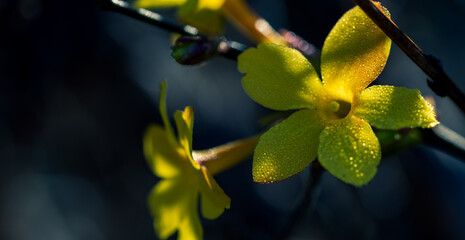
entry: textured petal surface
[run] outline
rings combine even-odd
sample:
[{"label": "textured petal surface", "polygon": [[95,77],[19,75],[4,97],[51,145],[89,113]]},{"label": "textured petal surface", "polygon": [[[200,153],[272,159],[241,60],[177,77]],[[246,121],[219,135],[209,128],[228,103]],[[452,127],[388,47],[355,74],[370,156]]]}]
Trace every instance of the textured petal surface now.
[{"label": "textured petal surface", "polygon": [[202,214],[205,218],[210,219],[215,219],[223,213],[225,209],[229,209],[231,200],[224,192],[211,175],[205,167],[201,167],[202,173],[200,182],[201,188],[201,208]]},{"label": "textured petal surface", "polygon": [[168,178],[180,175],[185,168],[188,167],[187,162],[188,161],[186,156],[182,156],[173,146],[169,141],[166,131],[162,127],[155,125],[151,125],[146,131],[143,141],[144,151],[145,157],[149,165],[154,173],[159,177],[164,178]]},{"label": "textured petal surface", "polygon": [[320,145],[318,149],[318,157],[321,164],[333,175],[344,182],[358,186],[368,183],[374,176],[376,172],[376,168],[381,158],[380,146],[377,138],[368,123],[356,117],[351,116],[337,123],[329,125],[323,130],[320,136]]},{"label": "textured petal surface", "polygon": [[187,212],[192,208],[197,211],[197,207],[193,207],[191,201],[197,195],[196,190],[184,182],[182,178],[172,178],[170,179],[162,180],[154,187],[149,196],[149,206],[154,219],[154,227],[159,237],[165,239],[172,235],[180,225]]},{"label": "textured petal surface", "polygon": [[[385,65],[388,57],[391,45],[391,41],[372,21],[359,7],[355,7],[344,14],[331,31],[325,41],[322,51],[321,68],[322,76],[324,83],[332,88],[339,88],[350,90],[355,94],[365,88],[378,77]],[[388,15],[390,14],[385,10]]]},{"label": "textured petal surface", "polygon": [[194,26],[198,28],[204,32],[212,34],[218,34],[222,29],[224,25],[224,17],[221,8],[225,0],[187,0],[185,4],[180,8],[178,12],[178,16],[186,23]]},{"label": "textured petal surface", "polygon": [[247,50],[238,57],[238,67],[239,71],[247,74],[243,77],[242,83],[245,90],[252,99],[265,107],[277,110],[282,110],[306,108],[313,108],[316,102],[318,90],[323,86],[315,70],[304,56],[296,50],[288,47],[272,44],[261,44],[256,48],[251,48]]},{"label": "textured petal surface", "polygon": [[421,127],[426,128],[433,127],[438,124],[433,107],[422,97],[419,90],[413,89],[408,89],[403,87],[385,86],[376,85],[363,90],[360,94],[354,115],[355,115],[365,120],[375,127],[382,129],[392,129],[394,130],[406,127]]},{"label": "textured petal surface", "polygon": [[139,0],[133,3],[134,6],[140,8],[167,8],[180,6],[184,4],[187,0]]},{"label": "textured petal surface", "polygon": [[280,181],[290,177],[300,172],[312,162],[316,158],[318,146],[318,138],[323,127],[320,119],[314,110],[302,110],[295,113],[263,134],[255,150],[253,162],[253,178],[255,182],[269,182]]},{"label": "textured petal surface", "polygon": [[192,107],[186,107],[183,112],[177,111],[174,116],[175,121],[178,133],[178,139],[181,146],[185,151],[186,155],[195,169],[201,169],[197,162],[195,162],[192,156],[192,143],[193,127],[193,123],[194,113]]}]

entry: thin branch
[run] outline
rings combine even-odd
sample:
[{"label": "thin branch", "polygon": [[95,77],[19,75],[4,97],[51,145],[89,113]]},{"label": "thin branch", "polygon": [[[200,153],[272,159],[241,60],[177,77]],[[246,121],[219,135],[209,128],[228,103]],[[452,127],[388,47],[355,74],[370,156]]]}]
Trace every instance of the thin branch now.
[{"label": "thin branch", "polygon": [[174,33],[178,33],[184,35],[194,36],[201,35],[196,27],[188,25],[180,25],[170,22],[165,19],[159,14],[142,8],[138,9],[133,8],[130,4],[124,1],[118,0],[100,0],[99,2],[103,10],[112,11],[117,12],[130,17],[141,21],[157,27]]},{"label": "thin branch", "polygon": [[295,227],[300,223],[307,212],[306,210],[310,207],[312,211],[316,205],[319,193],[319,188],[318,188],[322,175],[324,171],[323,167],[321,166],[317,159],[315,159],[312,166],[311,171],[309,175],[309,182],[307,187],[305,190],[304,197],[300,203],[291,215],[288,221],[281,232],[276,239],[279,240],[283,240],[290,236]]},{"label": "thin branch", "polygon": [[393,21],[383,13],[380,5],[376,4],[371,0],[353,0],[374,22],[376,24],[383,30],[388,37],[392,39],[397,46],[431,78],[428,82],[429,87],[437,94],[442,97],[446,96],[450,97],[455,104],[465,113],[465,95],[451,79],[440,65],[438,60],[430,55],[425,54],[405,33],[401,31]]},{"label": "thin branch", "polygon": [[247,46],[241,43],[234,41],[228,40],[227,41],[225,37],[220,37],[220,42],[217,49],[218,53],[222,56],[229,59],[236,60],[237,60],[237,58],[241,53],[247,49]]},{"label": "thin branch", "polygon": [[[213,50],[214,52],[204,53],[205,56],[209,55],[212,56],[218,54],[229,59],[236,60],[238,55],[247,48],[245,45],[238,42],[228,40],[224,37],[216,37],[210,38],[200,33],[198,29],[189,25],[181,25],[167,21],[162,15],[146,9],[141,8],[137,9],[131,7],[131,5],[124,1],[118,0],[99,0],[102,9],[119,13],[149,24],[170,32],[177,33],[186,36],[195,36],[199,42],[205,42],[209,45],[214,46]],[[194,64],[196,63],[189,63],[186,65]],[[185,63],[179,62],[183,64]]]},{"label": "thin branch", "polygon": [[[429,82],[430,87],[440,96],[449,96],[465,113],[465,96],[452,81],[440,66],[436,59],[423,53],[419,47],[394,24],[371,0],[354,0],[377,25],[429,76],[433,79],[433,82]],[[228,40],[224,37],[209,38],[199,33],[197,29],[191,26],[186,26],[173,23],[166,20],[160,15],[145,9],[138,9],[132,8],[129,4],[124,1],[118,0],[99,0],[102,9],[117,12],[168,31],[185,35],[198,37],[199,41],[206,41],[213,46],[215,46],[214,50],[220,55],[228,59],[237,60],[237,56],[246,49],[245,45],[237,42]],[[446,152],[459,156],[463,159],[465,149],[464,144],[465,140],[461,137],[460,140],[451,141],[450,136],[456,136],[457,134],[451,130],[447,131],[451,134],[443,134],[443,128],[438,128],[431,130],[423,130],[427,143]],[[304,44],[303,45],[304,50],[309,47]],[[312,51],[317,53],[319,51]]]},{"label": "thin branch", "polygon": [[441,124],[434,128],[430,129],[422,129],[423,139],[424,143],[432,147],[450,154],[465,162],[465,138],[461,136],[455,132]]},{"label": "thin branch", "polygon": [[[142,8],[137,9],[132,7],[129,3],[121,0],[98,0],[103,10],[111,11],[119,13],[141,21],[173,33],[178,33],[184,36],[197,37],[199,38],[191,38],[187,41],[195,40],[202,44],[196,44],[199,46],[209,46],[207,52],[203,52],[204,48],[192,48],[185,54],[195,54],[194,59],[190,59],[190,57],[183,54],[180,61],[176,59],[180,64],[187,65],[197,64],[197,63],[217,54],[229,59],[236,60],[238,56],[247,48],[247,46],[239,42],[228,40],[224,37],[209,37],[200,33],[198,29],[189,25],[182,25],[174,23],[168,21],[161,15],[152,11]],[[282,30],[283,40],[290,46],[298,50],[312,61],[312,63],[319,63],[319,51],[311,44],[301,38],[294,33],[286,30]]]}]

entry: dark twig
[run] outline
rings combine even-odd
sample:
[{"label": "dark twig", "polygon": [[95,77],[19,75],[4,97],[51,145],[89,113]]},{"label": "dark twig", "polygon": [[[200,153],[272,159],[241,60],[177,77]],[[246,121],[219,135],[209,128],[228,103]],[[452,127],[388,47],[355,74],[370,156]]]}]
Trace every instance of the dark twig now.
[{"label": "dark twig", "polygon": [[[181,25],[167,21],[162,15],[142,8],[138,9],[131,7],[131,5],[124,1],[118,0],[99,0],[102,10],[113,11],[141,21],[173,33],[178,33],[185,36],[194,36],[198,37],[198,41],[207,42],[205,45],[216,46],[215,53],[210,52],[203,55],[213,56],[217,54],[229,59],[236,60],[238,55],[247,48],[245,45],[238,42],[228,40],[224,37],[216,37],[210,38],[200,33],[198,29],[189,25]],[[187,65],[193,64],[191,63]]]},{"label": "dark twig", "polygon": [[432,147],[450,154],[455,156],[465,162],[465,138],[441,124],[434,128],[430,129],[422,129],[423,139],[424,143]]},{"label": "dark twig", "polygon": [[[247,47],[246,45],[235,41],[228,40],[224,37],[209,37],[200,33],[198,29],[189,25],[181,25],[167,21],[162,15],[142,8],[136,9],[126,2],[121,0],[98,0],[103,10],[112,11],[117,12],[173,33],[177,33],[186,36],[198,37],[197,41],[202,44],[197,44],[197,46],[202,46],[205,50],[205,46],[208,46],[208,51],[203,53],[201,48],[190,48],[188,53],[177,52],[176,54],[181,55],[182,60],[175,59],[181,64],[189,65],[196,64],[208,58],[218,54],[228,59],[237,60],[238,55],[242,53]],[[290,31],[283,30],[282,33],[289,46],[295,48],[301,52],[312,61],[312,63],[319,63],[319,51],[312,45]],[[188,54],[195,54],[195,60],[188,59]],[[207,57],[204,59],[201,57]]]},{"label": "dark twig", "polygon": [[392,39],[397,46],[414,62],[431,78],[430,82],[427,84],[440,96],[449,96],[457,106],[465,113],[465,95],[445,72],[436,59],[430,55],[425,54],[406,34],[402,32],[392,20],[385,15],[380,6],[376,4],[371,0],[353,0],[385,33],[388,37]]},{"label": "dark twig", "polygon": [[303,218],[307,212],[309,205],[312,211],[316,205],[319,193],[319,183],[321,179],[322,174],[324,171],[323,167],[320,164],[316,158],[313,163],[309,177],[309,182],[307,187],[305,190],[304,197],[293,213],[290,215],[289,219],[281,233],[277,236],[276,240],[283,240],[287,238],[291,234],[293,230]]},{"label": "dark twig", "polygon": [[[440,96],[449,96],[465,113],[465,96],[446,74],[440,65],[438,60],[431,56],[424,54],[418,46],[409,38],[370,0],[354,0],[377,25],[434,81],[429,82],[429,86]],[[237,56],[245,50],[246,46],[240,43],[228,40],[223,37],[209,38],[199,33],[197,29],[191,26],[184,26],[169,22],[160,15],[145,9],[138,9],[132,8],[129,4],[124,1],[118,0],[99,0],[102,9],[117,12],[168,31],[189,36],[196,36],[203,41],[210,42],[211,45],[216,47],[216,53],[211,56],[218,54],[233,60],[237,60]],[[444,151],[457,155],[463,159],[465,155],[464,145],[465,139],[461,137],[451,142],[450,136],[458,135],[454,132],[448,130],[449,134],[443,134],[445,127],[436,127],[438,128],[422,130],[425,137],[425,142]]]},{"label": "dark twig", "polygon": [[237,60],[237,58],[247,47],[247,46],[241,43],[235,41],[227,40],[223,37],[220,37],[220,43],[218,44],[218,48],[217,50],[219,54],[226,58],[234,60]]},{"label": "dark twig", "polygon": [[178,33],[184,35],[194,36],[201,35],[197,28],[189,25],[185,25],[185,26],[172,23],[163,18],[160,14],[142,8],[138,9],[131,7],[131,5],[124,1],[118,0],[99,0],[102,9],[104,10],[117,12],[130,17],[141,21],[157,27],[174,33]]}]

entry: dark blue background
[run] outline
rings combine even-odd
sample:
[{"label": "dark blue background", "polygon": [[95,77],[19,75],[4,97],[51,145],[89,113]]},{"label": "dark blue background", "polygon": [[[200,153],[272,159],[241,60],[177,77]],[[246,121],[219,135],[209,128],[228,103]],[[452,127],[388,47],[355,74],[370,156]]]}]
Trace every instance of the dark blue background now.
[{"label": "dark blue background", "polygon": [[[203,149],[257,133],[262,130],[257,121],[268,112],[250,100],[242,89],[235,62],[218,57],[201,66],[192,67],[180,66],[170,56],[170,34],[145,24],[114,13],[100,12],[94,1],[2,0],[0,7],[0,239],[12,240],[123,239],[155,239],[152,223],[146,204],[146,196],[157,180],[148,169],[142,154],[142,138],[144,130],[150,123],[161,122],[157,107],[158,85],[165,78],[168,82],[168,110],[169,114],[190,104],[195,110],[194,149]],[[420,146],[393,157],[383,159],[376,177],[364,188],[353,188],[324,173],[316,206],[295,229],[290,239],[465,239],[465,164],[446,154]],[[232,206],[216,221],[204,221],[205,239],[269,239],[280,232],[288,217],[300,200],[307,181],[308,170],[282,183],[264,185],[251,183],[251,160],[233,169],[217,176],[218,182],[232,199]],[[446,70],[461,88],[465,89],[463,69],[465,65],[465,0],[392,0],[382,2],[391,12],[393,20],[425,51],[441,59]],[[354,5],[350,0],[327,1],[269,0],[252,0],[253,7],[277,28],[285,27],[296,32],[320,48],[327,34],[340,16]],[[433,95],[426,85],[426,77],[394,44],[388,64],[376,83],[418,88],[425,95]],[[450,100],[435,97],[441,123],[465,135],[465,119]],[[229,25],[227,35],[232,38],[250,44]],[[171,11],[165,11],[166,16],[173,16]]]}]

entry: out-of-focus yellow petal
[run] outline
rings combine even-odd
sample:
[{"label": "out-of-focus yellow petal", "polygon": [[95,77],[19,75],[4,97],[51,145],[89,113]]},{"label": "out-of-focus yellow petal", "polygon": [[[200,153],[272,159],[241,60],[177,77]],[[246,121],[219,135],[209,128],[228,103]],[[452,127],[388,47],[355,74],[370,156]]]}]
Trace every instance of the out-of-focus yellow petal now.
[{"label": "out-of-focus yellow petal", "polygon": [[322,84],[315,70],[305,57],[301,53],[294,49],[276,44],[260,44],[257,49],[251,48],[247,50],[238,57],[238,67],[239,71],[246,74],[242,80],[243,87],[249,96],[254,100],[265,107],[277,110],[282,110],[306,108],[313,108],[316,104],[318,91],[320,91]]},{"label": "out-of-focus yellow petal", "polygon": [[133,3],[133,4],[135,7],[142,8],[166,8],[177,7],[182,5],[188,0],[138,0]]},{"label": "out-of-focus yellow petal", "polygon": [[[383,69],[388,58],[391,45],[391,41],[377,25],[357,6],[344,14],[339,20],[333,28],[326,39],[322,50],[321,65],[321,71],[323,82],[331,88],[340,88],[355,94],[367,87],[370,83],[376,79]],[[384,10],[389,17],[388,10]]]},{"label": "out-of-focus yellow petal", "polygon": [[173,129],[167,114],[166,105],[166,100],[167,84],[166,80],[165,80],[161,82],[160,86],[159,107],[160,114],[167,133],[167,136],[171,144],[176,145],[176,138],[174,135]]},{"label": "out-of-focus yellow petal", "polygon": [[178,139],[181,146],[185,151],[188,158],[195,169],[200,169],[199,164],[193,159],[192,154],[192,143],[193,127],[194,113],[192,107],[186,107],[183,112],[177,111],[174,116],[177,129],[178,133]]},{"label": "out-of-focus yellow petal", "polygon": [[318,150],[318,157],[320,162],[332,175],[345,182],[356,186],[360,186],[369,182],[375,174],[381,157],[380,145],[373,131],[368,123],[354,116],[350,116],[336,123],[328,125],[322,132],[320,136],[320,144]]},{"label": "out-of-focus yellow petal", "polygon": [[164,178],[168,178],[180,175],[189,165],[187,165],[187,156],[182,155],[179,151],[170,144],[166,131],[162,127],[155,125],[151,125],[146,131],[144,136],[143,143],[145,157],[149,165],[154,173],[159,177]]},{"label": "out-of-focus yellow petal", "polygon": [[198,4],[198,8],[204,8],[208,9],[217,10],[221,9],[221,8],[226,0],[197,0]]},{"label": "out-of-focus yellow petal", "polygon": [[187,0],[187,2],[180,8],[178,12],[178,16],[186,23],[194,26],[200,29],[201,31],[212,34],[216,34],[220,33],[223,28],[224,24],[224,17],[222,13],[221,8],[225,0]]},{"label": "out-of-focus yellow petal", "polygon": [[178,240],[192,240],[203,239],[203,231],[201,223],[198,214],[197,206],[198,204],[198,193],[196,192],[190,195],[189,207],[188,207],[184,217],[181,222],[178,233]]},{"label": "out-of-focus yellow petal", "polygon": [[193,124],[193,115],[194,113],[192,108],[190,107],[186,107],[184,111],[177,111],[174,115],[176,126],[178,133],[178,139],[181,146],[185,149],[187,153],[191,153],[192,151],[192,146]]},{"label": "out-of-focus yellow petal", "polygon": [[253,40],[258,43],[274,43],[283,45],[287,44],[285,39],[279,33],[274,30],[268,22],[256,14],[253,10],[249,5],[246,0],[227,0],[224,4],[223,9],[229,20],[240,30],[247,36]]},{"label": "out-of-focus yellow petal", "polygon": [[152,189],[148,200],[150,209],[154,219],[154,227],[158,235],[161,239],[165,239],[172,235],[179,227],[192,207],[196,212],[197,210],[196,205],[192,206],[192,196],[197,194],[197,189],[193,188],[188,184],[187,185],[184,178],[179,177],[177,178],[173,178],[162,180]]},{"label": "out-of-focus yellow petal", "polygon": [[415,89],[408,89],[403,87],[385,86],[376,85],[363,90],[358,97],[358,103],[354,115],[355,115],[365,120],[375,127],[382,129],[391,129],[395,130],[407,127],[417,127],[428,128],[436,126],[439,122],[435,119],[435,113],[433,108],[421,95],[419,90]]},{"label": "out-of-focus yellow petal", "polygon": [[264,134],[262,136],[255,150],[253,162],[253,178],[255,182],[269,183],[270,182],[280,181],[290,177],[302,171],[316,158],[319,140],[318,137],[323,128],[322,122],[320,118],[314,110],[300,110],[282,122],[273,127]]},{"label": "out-of-focus yellow petal", "polygon": [[205,167],[201,167],[202,173],[199,180],[201,189],[201,208],[202,214],[205,218],[210,219],[215,219],[223,213],[225,209],[229,209],[231,200],[230,199],[216,182],[215,180],[207,170]]}]

